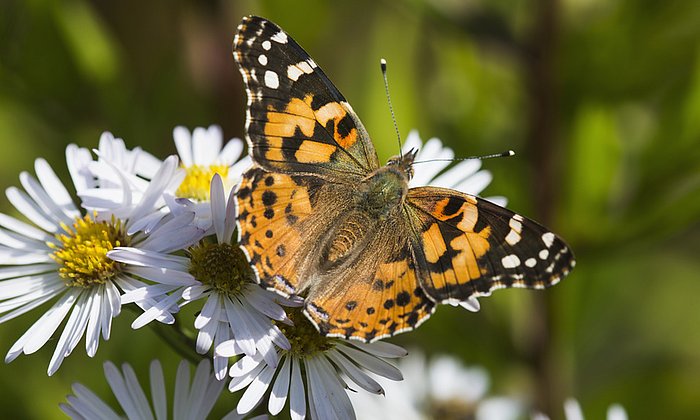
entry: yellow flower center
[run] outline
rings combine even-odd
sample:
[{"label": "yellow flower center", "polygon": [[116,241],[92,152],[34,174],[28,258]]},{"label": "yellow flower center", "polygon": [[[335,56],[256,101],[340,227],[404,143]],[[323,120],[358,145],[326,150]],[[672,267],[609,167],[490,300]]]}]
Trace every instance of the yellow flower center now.
[{"label": "yellow flower center", "polygon": [[210,286],[219,293],[233,295],[240,293],[243,286],[246,282],[255,282],[255,276],[245,256],[238,246],[228,244],[208,243],[202,243],[190,249],[191,258],[189,272],[199,281]]},{"label": "yellow flower center", "polygon": [[323,336],[318,331],[302,312],[302,308],[287,308],[287,315],[294,325],[290,326],[279,322],[275,323],[291,344],[291,348],[287,352],[293,355],[301,357],[307,357],[333,348],[335,339]]},{"label": "yellow flower center", "polygon": [[113,218],[111,222],[96,222],[93,217],[86,215],[81,218],[77,218],[71,227],[61,223],[64,233],[54,235],[60,244],[52,243],[47,244],[55,250],[51,256],[60,265],[59,274],[64,280],[68,286],[85,288],[104,283],[111,279],[119,270],[119,263],[108,258],[106,254],[115,247],[128,245],[128,238],[122,229],[121,222]]},{"label": "yellow flower center", "polygon": [[193,165],[186,168],[186,176],[176,192],[177,197],[192,199],[198,201],[205,201],[209,199],[210,187],[211,180],[215,174],[219,174],[225,180],[228,174],[229,167],[225,165],[213,165],[207,166]]}]

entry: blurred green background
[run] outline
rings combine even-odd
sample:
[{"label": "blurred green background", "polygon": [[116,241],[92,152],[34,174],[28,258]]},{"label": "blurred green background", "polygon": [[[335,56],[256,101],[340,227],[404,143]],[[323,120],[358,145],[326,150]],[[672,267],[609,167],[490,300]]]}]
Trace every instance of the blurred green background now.
[{"label": "blurred green background", "polygon": [[[245,96],[240,76],[230,54],[232,35],[242,15],[259,14],[276,22],[305,47],[349,100],[366,125],[383,160],[397,151],[378,64],[380,57],[388,59],[392,97],[402,134],[416,127],[424,140],[436,135],[462,156],[516,149],[517,157],[484,162],[495,178],[485,195],[507,195],[510,208],[548,224],[571,244],[579,261],[574,273],[561,284],[543,293],[510,289],[483,300],[480,314],[443,306],[420,330],[392,339],[395,343],[458,356],[468,365],[484,365],[492,375],[492,393],[515,396],[560,418],[564,397],[577,397],[589,418],[602,418],[609,403],[620,402],[634,419],[695,418],[700,412],[700,79],[700,3],[692,1],[604,0],[401,0],[340,2],[206,1],[86,1],[4,0],[0,22],[0,186],[17,185],[19,171],[32,169],[35,157],[43,156],[65,177],[64,148],[70,142],[94,148],[103,129],[124,138],[130,147],[141,146],[161,157],[173,152],[172,127],[221,124],[227,137],[243,136]],[[134,314],[127,311],[114,322],[112,340],[102,343],[94,360],[86,357],[82,342],[54,377],[44,375],[56,339],[37,353],[0,366],[0,405],[6,418],[63,418],[57,408],[73,382],[80,381],[108,399],[108,388],[102,372],[102,361],[129,362],[145,375],[149,361],[159,356],[172,379],[179,358],[149,330],[130,331]],[[0,326],[0,351],[3,355],[40,314],[37,310]],[[7,201],[1,201],[0,211],[14,212]],[[226,395],[219,409],[234,407]]]}]

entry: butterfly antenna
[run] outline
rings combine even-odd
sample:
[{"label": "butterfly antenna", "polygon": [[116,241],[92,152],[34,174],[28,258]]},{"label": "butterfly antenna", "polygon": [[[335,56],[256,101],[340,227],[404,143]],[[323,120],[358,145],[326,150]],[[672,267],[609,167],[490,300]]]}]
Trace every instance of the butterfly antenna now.
[{"label": "butterfly antenna", "polygon": [[385,91],[388,103],[389,108],[392,118],[393,123],[396,133],[398,141],[399,149],[399,154],[402,158],[402,154],[401,150],[402,148],[400,132],[397,123],[391,100],[389,91],[387,73],[387,62],[383,57],[380,61],[380,64],[384,82]]},{"label": "butterfly antenna", "polygon": [[510,150],[499,153],[480,156],[475,156],[459,158],[445,159],[431,159],[420,161],[413,162],[414,164],[431,162],[442,161],[451,161],[449,162],[455,161],[472,160],[476,159],[481,160],[494,158],[509,157],[514,156],[515,152],[513,150]]}]

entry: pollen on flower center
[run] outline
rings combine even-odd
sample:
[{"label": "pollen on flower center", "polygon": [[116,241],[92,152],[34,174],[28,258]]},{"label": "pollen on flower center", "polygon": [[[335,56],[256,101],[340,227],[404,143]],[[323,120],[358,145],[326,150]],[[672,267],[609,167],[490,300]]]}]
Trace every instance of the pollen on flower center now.
[{"label": "pollen on flower center", "polygon": [[254,274],[245,256],[239,247],[225,243],[221,244],[215,243],[202,243],[190,249],[191,256],[189,272],[199,281],[210,286],[220,293],[231,295],[238,294],[245,283],[254,281]]},{"label": "pollen on flower center", "polygon": [[107,253],[115,247],[128,245],[128,238],[122,229],[121,222],[114,219],[110,222],[103,221],[99,222],[89,215],[76,219],[71,228],[65,224],[61,225],[65,233],[56,234],[57,243],[48,244],[54,251],[51,258],[61,265],[59,273],[68,286],[81,287],[90,287],[96,284],[103,284],[119,272],[119,263],[107,258]]},{"label": "pollen on flower center", "polygon": [[225,165],[213,165],[207,166],[193,165],[186,168],[186,174],[185,178],[176,191],[176,195],[179,197],[193,199],[199,201],[205,201],[209,199],[210,187],[210,183],[214,175],[218,174],[225,180],[228,174],[229,167]]},{"label": "pollen on flower center", "polygon": [[289,308],[287,311],[288,318],[294,323],[291,326],[283,323],[276,323],[276,324],[290,343],[291,347],[289,353],[299,356],[307,357],[320,352],[326,351],[334,347],[334,339],[323,336],[318,331],[302,312],[302,308]]}]

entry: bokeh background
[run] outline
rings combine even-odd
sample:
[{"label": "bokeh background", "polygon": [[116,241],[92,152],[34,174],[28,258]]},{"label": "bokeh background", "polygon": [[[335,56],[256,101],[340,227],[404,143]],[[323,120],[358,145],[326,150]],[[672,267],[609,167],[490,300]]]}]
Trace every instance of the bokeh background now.
[{"label": "bokeh background", "polygon": [[[589,418],[602,418],[609,403],[620,402],[633,419],[696,418],[700,410],[700,3],[692,1],[602,0],[401,0],[340,2],[322,1],[85,1],[4,0],[0,17],[0,188],[17,185],[19,171],[32,169],[34,159],[42,155],[65,177],[64,148],[70,141],[93,148],[104,129],[161,157],[173,152],[172,127],[221,125],[227,137],[243,136],[245,92],[229,50],[234,31],[242,15],[259,14],[278,23],[308,50],[353,105],[371,134],[383,161],[397,150],[378,63],[381,56],[388,60],[393,103],[402,134],[416,127],[423,138],[439,137],[462,157],[515,149],[517,157],[483,162],[495,177],[486,195],[507,195],[512,209],[542,221],[569,241],[579,262],[571,277],[546,292],[507,290],[484,299],[479,314],[444,306],[419,330],[391,340],[432,354],[447,353],[490,371],[493,394],[513,396],[560,419],[564,397],[576,396]],[[0,405],[6,418],[63,418],[57,407],[77,380],[108,399],[108,388],[102,372],[102,361],[129,362],[146,377],[148,362],[158,356],[173,378],[178,358],[150,329],[130,331],[134,313],[127,311],[114,322],[112,340],[103,343],[95,359],[89,359],[80,345],[53,378],[44,374],[56,340],[37,353],[0,366]],[[39,316],[37,310],[0,326],[0,353],[4,353]],[[236,400],[226,396],[218,408],[222,412]],[[2,200],[0,211],[13,212],[9,202]]]}]

